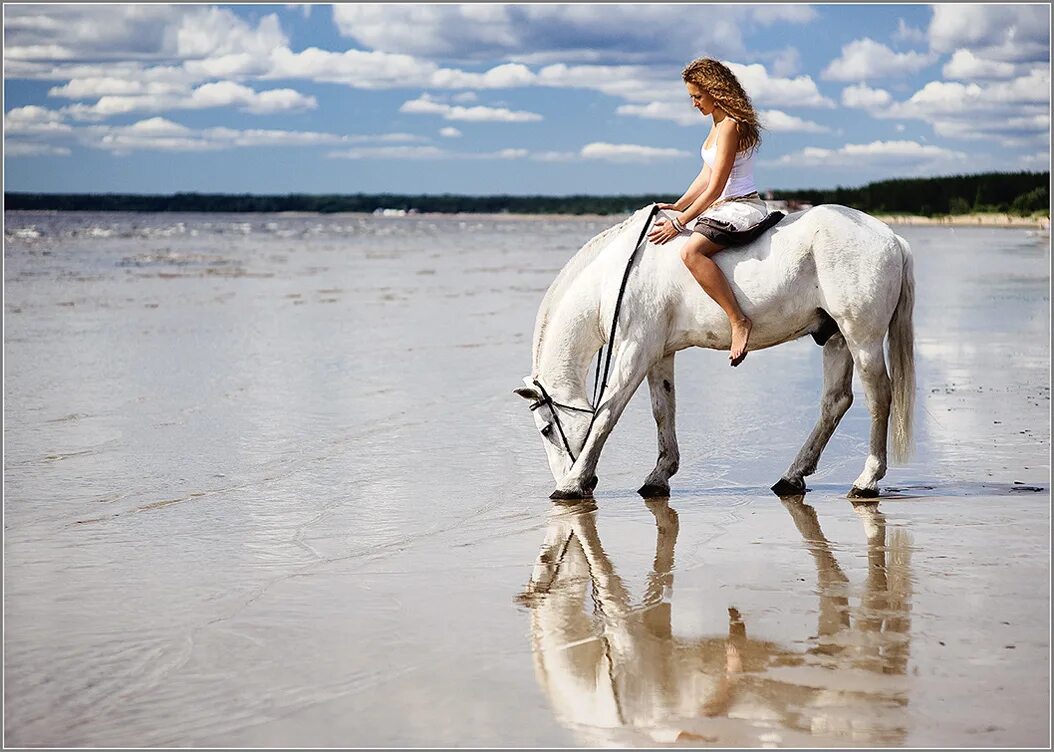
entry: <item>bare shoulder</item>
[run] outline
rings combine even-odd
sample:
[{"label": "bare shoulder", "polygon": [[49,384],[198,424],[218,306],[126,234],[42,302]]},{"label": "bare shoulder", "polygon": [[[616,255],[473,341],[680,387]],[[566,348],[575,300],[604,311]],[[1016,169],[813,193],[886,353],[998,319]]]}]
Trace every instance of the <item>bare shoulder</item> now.
[{"label": "bare shoulder", "polygon": [[719,137],[726,142],[731,142],[737,145],[739,138],[739,123],[730,117],[725,117],[717,126]]}]

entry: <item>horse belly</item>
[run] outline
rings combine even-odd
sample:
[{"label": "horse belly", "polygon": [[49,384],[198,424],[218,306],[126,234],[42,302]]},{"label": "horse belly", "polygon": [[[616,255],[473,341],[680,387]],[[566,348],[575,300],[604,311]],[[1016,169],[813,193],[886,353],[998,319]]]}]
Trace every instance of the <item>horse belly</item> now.
[{"label": "horse belly", "polygon": [[[769,347],[798,338],[814,330],[821,322],[819,297],[814,274],[812,279],[800,269],[789,274],[773,269],[764,269],[768,264],[759,260],[753,274],[746,274],[741,263],[739,278],[729,279],[740,306],[753,323],[748,348],[755,350]],[[688,273],[688,283],[680,285],[680,303],[674,316],[670,340],[672,350],[693,347],[726,350],[730,348],[730,324],[723,310]]]}]

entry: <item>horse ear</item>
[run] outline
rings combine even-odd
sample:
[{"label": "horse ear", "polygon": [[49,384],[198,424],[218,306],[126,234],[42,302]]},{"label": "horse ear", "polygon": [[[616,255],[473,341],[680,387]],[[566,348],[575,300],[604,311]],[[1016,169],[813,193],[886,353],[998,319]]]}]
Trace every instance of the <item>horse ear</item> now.
[{"label": "horse ear", "polygon": [[534,387],[522,386],[513,390],[515,394],[532,401],[537,401],[541,399],[540,393]]}]

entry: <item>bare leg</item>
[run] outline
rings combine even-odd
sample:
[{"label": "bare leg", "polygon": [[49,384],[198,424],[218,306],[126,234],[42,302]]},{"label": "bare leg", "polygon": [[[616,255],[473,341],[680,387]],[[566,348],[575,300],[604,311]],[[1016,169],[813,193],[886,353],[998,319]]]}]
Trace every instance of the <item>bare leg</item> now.
[{"label": "bare leg", "polygon": [[681,258],[696,280],[703,288],[706,293],[717,302],[729,318],[731,329],[730,361],[732,366],[737,366],[746,356],[748,338],[752,324],[751,320],[743,313],[727,280],[719,267],[710,257],[723,248],[699,233],[693,233],[681,251]]}]

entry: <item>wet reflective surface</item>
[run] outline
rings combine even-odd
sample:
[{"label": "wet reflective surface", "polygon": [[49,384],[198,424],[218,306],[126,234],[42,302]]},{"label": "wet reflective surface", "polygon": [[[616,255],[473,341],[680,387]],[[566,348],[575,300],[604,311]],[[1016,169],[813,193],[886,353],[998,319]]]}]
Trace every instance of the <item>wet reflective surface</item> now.
[{"label": "wet reflective surface", "polygon": [[752,355],[735,370],[721,353],[682,352],[677,364],[681,466],[668,501],[643,502],[633,493],[655,462],[655,432],[646,395],[632,402],[600,460],[596,508],[553,507],[543,452],[523,400],[510,393],[530,368],[530,337],[540,296],[568,256],[609,221],[573,220],[7,213],[5,243],[5,742],[10,745],[411,746],[709,745],[1042,746],[1049,735],[1049,244],[1020,230],[902,227],[916,253],[919,451],[910,465],[890,468],[879,504],[854,505],[843,497],[864,461],[868,421],[862,398],[845,415],[802,499],[779,499],[768,493],[814,423],[821,382],[820,351],[809,339]]},{"label": "wet reflective surface", "polygon": [[[675,546],[679,530],[678,515],[665,500],[647,503],[656,523],[656,551],[641,599],[634,599],[602,546],[594,509],[559,509],[552,513],[544,547],[523,600],[532,611],[532,633],[538,678],[562,721],[582,732],[584,743],[624,746],[639,741],[761,745],[781,742],[800,747],[826,739],[876,744],[903,744],[910,719],[907,713],[909,683],[906,679],[911,639],[911,539],[903,529],[894,529],[887,539],[887,522],[877,503],[853,502],[860,519],[867,564],[863,583],[856,588],[838,562],[820,526],[815,509],[798,496],[781,499],[815,564],[816,622],[812,636],[786,644],[753,636],[754,629],[766,633],[763,613],[748,627],[742,612],[734,605],[727,606],[728,624],[724,634],[685,636],[673,632]],[[696,607],[719,604],[708,597]]]}]

